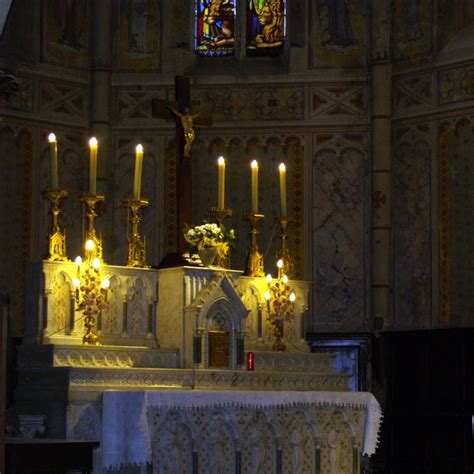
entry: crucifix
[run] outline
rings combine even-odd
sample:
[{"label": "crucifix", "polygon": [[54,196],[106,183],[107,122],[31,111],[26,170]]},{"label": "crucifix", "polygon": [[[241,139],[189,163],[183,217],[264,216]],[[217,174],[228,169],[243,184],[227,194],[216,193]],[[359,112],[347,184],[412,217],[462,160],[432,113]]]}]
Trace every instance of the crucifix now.
[{"label": "crucifix", "polygon": [[168,120],[174,119],[176,123],[176,145],[177,179],[177,215],[176,228],[178,239],[178,253],[182,255],[186,250],[187,245],[183,233],[185,224],[192,225],[192,167],[191,150],[195,135],[194,126],[212,126],[212,117],[210,111],[202,108],[198,110],[193,110],[191,101],[190,78],[183,76],[175,76],[175,101],[168,101],[157,99],[152,99],[152,117]]}]

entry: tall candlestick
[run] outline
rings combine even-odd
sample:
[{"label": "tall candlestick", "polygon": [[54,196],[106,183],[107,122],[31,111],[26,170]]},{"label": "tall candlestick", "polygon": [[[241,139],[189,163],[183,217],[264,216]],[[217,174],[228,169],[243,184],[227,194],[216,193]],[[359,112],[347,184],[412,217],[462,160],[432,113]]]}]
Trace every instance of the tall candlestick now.
[{"label": "tall candlestick", "polygon": [[258,163],[255,159],[251,163],[251,197],[252,209],[252,213],[258,214]]},{"label": "tall candlestick", "polygon": [[57,142],[55,134],[51,133],[48,138],[50,144],[51,152],[51,187],[53,190],[58,189],[58,163],[57,146]]},{"label": "tall candlestick", "polygon": [[282,218],[287,216],[287,201],[286,178],[286,167],[284,163],[279,164],[280,189],[281,214]]},{"label": "tall candlestick", "polygon": [[217,209],[221,210],[224,209],[225,193],[225,161],[222,156],[218,158],[218,200]]},{"label": "tall candlestick", "polygon": [[143,152],[143,148],[141,144],[136,145],[136,151],[135,170],[134,179],[133,196],[134,200],[139,201],[140,199],[141,184],[142,174]]},{"label": "tall candlestick", "polygon": [[92,137],[89,141],[90,153],[90,158],[89,181],[89,194],[92,196],[96,195],[96,189],[97,167],[97,161],[98,143],[96,138]]}]

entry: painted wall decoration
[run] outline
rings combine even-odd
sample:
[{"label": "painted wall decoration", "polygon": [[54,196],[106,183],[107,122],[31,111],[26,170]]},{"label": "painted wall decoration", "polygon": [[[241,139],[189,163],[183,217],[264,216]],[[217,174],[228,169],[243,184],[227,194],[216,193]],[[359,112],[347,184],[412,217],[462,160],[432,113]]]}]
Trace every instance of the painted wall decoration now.
[{"label": "painted wall decoration", "polygon": [[430,0],[395,0],[394,5],[394,36],[393,40],[394,44],[394,54],[396,59],[412,59],[430,53],[432,48],[432,13]]},{"label": "painted wall decoration", "polygon": [[[269,88],[260,85],[248,87],[224,86],[194,88],[192,95],[193,102],[198,107],[204,104],[212,110],[214,121],[269,120],[302,120],[304,116],[305,92],[302,85],[273,87]],[[170,97],[174,96],[174,92],[170,90]]]},{"label": "painted wall decoration", "polygon": [[121,69],[137,71],[148,70],[155,70],[159,68],[158,59],[160,29],[159,22],[158,0],[120,0],[119,5],[119,51],[118,55],[119,67]]},{"label": "painted wall decoration", "polygon": [[312,331],[343,331],[360,330],[366,328],[365,311],[365,274],[366,242],[364,230],[367,226],[365,209],[366,197],[365,185],[368,165],[366,157],[364,135],[354,135],[348,138],[338,134],[322,134],[315,137],[316,148],[312,166],[312,185],[313,189],[311,206],[312,220],[311,236],[312,240],[312,254],[313,308],[314,318]]},{"label": "painted wall decoration", "polygon": [[432,275],[431,252],[431,147],[427,126],[420,134],[420,126],[411,129],[401,129],[397,131],[394,161],[393,182],[393,224],[394,234],[393,238],[394,254],[394,319],[393,326],[402,329],[430,328],[431,324],[432,305],[431,282]]},{"label": "painted wall decoration", "polygon": [[235,26],[236,16],[235,4],[230,0],[195,0],[195,47],[196,53],[202,56],[216,56],[220,57],[234,54],[235,40],[234,30]]},{"label": "painted wall decoration", "polygon": [[474,134],[473,117],[466,117],[453,121],[440,123],[438,139],[439,143],[439,234],[440,256],[440,321],[442,326],[472,327],[474,323],[472,316],[474,309],[474,295],[472,291],[472,284],[474,277],[474,209],[474,167],[472,153],[472,149],[474,145]]},{"label": "painted wall decoration", "polygon": [[251,56],[262,55],[270,55],[282,53],[286,32],[286,4],[285,0],[272,0],[268,1],[260,0],[247,0],[246,21],[246,43],[247,55]]},{"label": "painted wall decoration", "polygon": [[441,71],[438,72],[438,100],[439,104],[444,104],[455,103],[474,99],[474,63]]},{"label": "painted wall decoration", "polygon": [[[259,242],[260,249],[265,255],[266,271],[275,273],[276,255],[279,245],[278,230],[275,223],[275,218],[280,215],[279,184],[278,166],[282,161],[287,164],[288,196],[288,212],[292,219],[289,231],[289,246],[295,265],[295,277],[304,278],[304,205],[303,201],[304,189],[304,144],[301,137],[291,135],[235,136],[206,136],[201,133],[193,146],[193,224],[199,224],[205,219],[209,219],[209,208],[217,205],[217,157],[223,155],[226,160],[226,206],[234,209],[234,215],[227,221],[235,230],[237,238],[235,247],[232,251],[232,268],[244,269],[247,249],[249,242],[249,225],[243,215],[251,211],[250,194],[250,161],[255,158],[259,163],[259,211],[266,216],[259,228],[261,232]],[[174,144],[170,141],[168,152],[166,203],[167,215],[165,222],[175,222],[176,177],[175,172]],[[174,251],[176,244],[173,223],[168,228],[166,241],[169,251]]]},{"label": "painted wall decoration", "polygon": [[43,4],[43,45],[42,49],[43,59],[48,62],[65,66],[87,66],[88,52],[88,4],[87,0],[45,0]]},{"label": "painted wall decoration", "polygon": [[367,7],[364,0],[314,0],[313,27],[312,35],[313,39],[311,58],[313,66],[328,64],[339,67],[359,65],[365,63]]}]

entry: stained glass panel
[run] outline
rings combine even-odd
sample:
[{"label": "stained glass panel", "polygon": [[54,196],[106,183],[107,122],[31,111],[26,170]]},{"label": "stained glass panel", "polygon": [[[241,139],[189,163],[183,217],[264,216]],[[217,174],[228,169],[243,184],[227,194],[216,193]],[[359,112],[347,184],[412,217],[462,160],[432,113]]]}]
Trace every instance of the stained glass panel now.
[{"label": "stained glass panel", "polygon": [[286,4],[285,0],[247,0],[247,28],[246,43],[247,55],[251,56],[270,55],[279,54],[283,49],[286,32]]},{"label": "stained glass panel", "polygon": [[235,39],[234,35],[235,17],[235,4],[230,0],[196,0],[196,10],[195,14],[196,24],[196,40],[195,49],[198,54],[204,56],[226,56],[234,54]]}]

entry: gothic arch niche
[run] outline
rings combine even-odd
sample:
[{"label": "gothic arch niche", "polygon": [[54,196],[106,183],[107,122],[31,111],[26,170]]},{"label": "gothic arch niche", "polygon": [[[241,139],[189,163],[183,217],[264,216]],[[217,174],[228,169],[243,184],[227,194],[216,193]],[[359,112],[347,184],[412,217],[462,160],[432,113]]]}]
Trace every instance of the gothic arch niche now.
[{"label": "gothic arch niche", "polygon": [[314,288],[313,295],[315,308],[318,315],[318,324],[313,323],[313,330],[355,330],[365,328],[367,323],[365,313],[365,266],[367,241],[365,235],[366,221],[366,187],[367,165],[366,155],[363,146],[364,136],[350,137],[337,134],[330,136],[316,136],[317,149],[312,164],[312,261]]},{"label": "gothic arch niche", "polygon": [[203,360],[205,361],[206,367],[225,368],[235,368],[237,363],[236,356],[236,326],[229,306],[223,298],[213,303],[206,314],[205,321],[205,342],[203,349],[205,351]]},{"label": "gothic arch niche", "polygon": [[182,473],[187,472],[187,466],[191,465],[194,443],[192,432],[180,413],[171,409],[166,415],[162,424],[160,421],[161,410],[151,409],[148,415],[152,425],[151,434],[152,460],[154,472],[163,473]]},{"label": "gothic arch niche", "polygon": [[127,327],[123,329],[126,330],[128,335],[141,336],[147,336],[150,332],[151,325],[150,323],[149,306],[151,297],[151,293],[145,281],[140,278],[136,278],[130,288],[127,296],[128,300],[127,307]]},{"label": "gothic arch niche", "polygon": [[69,331],[72,321],[71,315],[72,307],[72,287],[70,278],[65,272],[59,272],[54,276],[49,289],[47,318],[48,316],[47,327],[45,332],[45,336],[59,336],[66,335]]},{"label": "gothic arch niche", "polygon": [[416,329],[430,326],[432,308],[431,263],[431,161],[432,149],[430,137],[431,127],[414,126],[407,129],[398,129],[394,158],[393,177],[393,233],[394,261],[393,269],[394,275],[394,319],[391,325],[399,329]]},{"label": "gothic arch niche", "polygon": [[358,472],[358,466],[353,466],[354,460],[354,456],[355,436],[352,428],[345,418],[342,412],[335,410],[331,416],[323,431],[324,435],[322,442],[321,465],[321,471],[330,474],[353,474],[353,472]]},{"label": "gothic arch niche", "polygon": [[124,330],[123,326],[123,304],[124,300],[123,293],[123,289],[121,283],[120,278],[115,275],[110,279],[110,286],[108,292],[108,301],[109,303],[108,308],[102,311],[102,333],[105,335],[119,335]]},{"label": "gothic arch niche", "polygon": [[247,341],[246,345],[249,349],[249,345],[256,344],[259,339],[262,340],[263,328],[263,303],[260,301],[259,292],[255,287],[249,286],[246,290],[242,300],[249,311],[249,315],[246,319],[246,337]]}]

